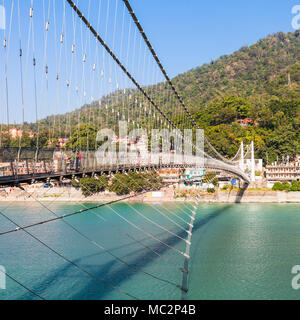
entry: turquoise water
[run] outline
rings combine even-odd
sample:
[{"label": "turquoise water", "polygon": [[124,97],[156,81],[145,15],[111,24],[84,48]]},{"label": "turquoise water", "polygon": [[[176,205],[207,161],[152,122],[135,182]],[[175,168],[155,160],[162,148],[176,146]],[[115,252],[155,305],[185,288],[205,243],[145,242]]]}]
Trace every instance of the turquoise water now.
[{"label": "turquoise water", "polygon": [[[181,299],[181,292],[175,285],[181,285],[182,274],[179,268],[183,266],[184,258],[178,251],[185,252],[185,242],[180,238],[186,238],[186,234],[183,230],[189,220],[191,205],[183,204],[156,204],[152,206],[143,204],[116,204],[65,219],[84,234],[108,250],[124,262],[119,261],[77,233],[62,221],[58,221],[32,228],[29,231],[49,246],[91,274],[88,275],[52,252],[22,231],[0,237],[0,265],[4,266],[7,272],[35,292],[48,299],[130,299],[125,293],[141,299]],[[192,240],[188,299],[300,299],[300,291],[292,290],[291,283],[293,276],[290,271],[294,265],[300,265],[300,205],[286,204],[237,204],[231,205],[199,204]],[[30,205],[21,203],[15,204],[0,204],[0,210],[19,224],[26,225],[54,217],[52,213],[36,202]],[[36,299],[36,297],[9,279],[7,279],[7,290],[0,290],[0,299]],[[46,204],[56,214],[60,215],[83,209],[81,204]],[[0,216],[0,233],[16,227]],[[147,233],[142,232],[120,218],[116,212]],[[160,278],[171,282],[166,283]],[[143,218],[137,212],[148,218]]]}]

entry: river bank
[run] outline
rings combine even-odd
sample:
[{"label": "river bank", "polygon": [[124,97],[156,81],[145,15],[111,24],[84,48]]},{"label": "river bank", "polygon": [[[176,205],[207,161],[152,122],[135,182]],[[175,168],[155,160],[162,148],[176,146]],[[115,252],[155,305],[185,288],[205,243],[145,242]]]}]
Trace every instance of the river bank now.
[{"label": "river bank", "polygon": [[200,202],[205,202],[205,203],[209,202],[214,203],[236,203],[234,202],[243,203],[300,203],[300,192],[295,192],[273,191],[247,191],[242,195],[236,191],[222,191],[211,195],[206,194],[205,196],[201,197]]},{"label": "river bank", "polygon": [[[185,202],[193,201],[193,198],[188,196],[184,197],[179,197],[174,194],[174,187],[164,188],[158,192],[149,192],[142,195],[137,195],[131,194],[132,198],[121,200],[129,196],[117,196],[116,194],[109,192],[100,193],[92,196],[86,197],[82,195],[81,191],[72,187],[56,187],[47,189],[40,186],[33,186],[35,185],[26,187],[25,191],[21,190],[18,188],[10,188],[2,189],[0,196],[0,202],[30,202],[38,200],[44,202],[93,202],[97,203],[115,201],[138,202],[146,203],[157,202]],[[198,201],[204,203],[290,203],[300,203],[300,192],[268,191],[257,190],[255,191],[247,190],[243,193],[236,191],[218,191],[213,194],[198,191],[199,196],[197,198]]]}]

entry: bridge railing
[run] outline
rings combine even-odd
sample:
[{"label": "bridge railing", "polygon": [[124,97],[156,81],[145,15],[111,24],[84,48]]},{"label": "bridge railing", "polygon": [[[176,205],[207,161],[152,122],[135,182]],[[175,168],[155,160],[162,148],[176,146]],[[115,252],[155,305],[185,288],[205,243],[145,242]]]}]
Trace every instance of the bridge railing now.
[{"label": "bridge railing", "polygon": [[62,150],[39,150],[38,152],[28,149],[8,148],[0,149],[0,177],[13,177],[16,179],[21,176],[30,176],[32,177],[44,175],[64,175],[79,172],[94,172],[124,170],[137,168],[154,167],[167,167],[178,166],[203,167],[203,161],[195,156],[186,156],[182,154],[177,154],[173,152],[167,153],[151,153],[146,151],[142,152],[113,153],[96,151],[86,151],[78,152]]}]

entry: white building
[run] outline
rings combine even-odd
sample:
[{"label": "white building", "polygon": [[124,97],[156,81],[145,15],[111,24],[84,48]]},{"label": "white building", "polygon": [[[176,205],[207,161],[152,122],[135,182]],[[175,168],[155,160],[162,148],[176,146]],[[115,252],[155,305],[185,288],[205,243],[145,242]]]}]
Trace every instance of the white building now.
[{"label": "white building", "polygon": [[271,165],[266,167],[266,177],[269,182],[279,182],[292,181],[297,180],[295,181],[300,181],[300,155],[297,155],[294,161],[290,162],[288,161],[284,163],[280,163],[276,162]]}]

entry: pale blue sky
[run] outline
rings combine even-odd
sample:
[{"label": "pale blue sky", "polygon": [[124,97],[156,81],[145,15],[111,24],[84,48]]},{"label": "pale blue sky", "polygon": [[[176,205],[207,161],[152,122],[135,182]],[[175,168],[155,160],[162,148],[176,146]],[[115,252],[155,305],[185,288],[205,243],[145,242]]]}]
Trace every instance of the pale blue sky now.
[{"label": "pale blue sky", "polygon": [[[230,0],[131,0],[130,2],[166,70],[171,77],[215,59],[224,54],[230,54],[244,45],[250,45],[269,34],[280,31],[286,32],[293,31],[291,23],[293,18],[292,11],[293,6],[300,4],[300,0],[254,0],[250,1]],[[73,41],[73,11],[66,3],[66,22],[64,43],[62,47],[59,40],[62,29],[63,13],[63,0],[34,0],[34,24],[37,89],[38,117],[42,118],[49,114],[66,112],[77,108],[93,98],[97,99],[102,95],[117,88],[123,88],[132,85],[119,72],[106,54],[103,61],[102,47],[96,48],[95,41],[84,28],[82,33],[80,23],[76,23],[76,57],[72,63],[71,45]],[[88,3],[90,2],[90,20],[111,48],[115,47],[116,54],[141,83],[147,84],[162,80],[162,75],[155,75],[147,62],[150,56],[144,53],[144,44],[140,45],[139,38],[134,43],[135,29],[129,26],[130,17],[125,10],[124,30],[122,26],[124,5],[122,0],[75,0],[84,14],[88,16]],[[11,11],[13,18],[8,64],[9,116],[11,122],[21,122],[21,96],[18,28],[18,0],[0,0],[6,9],[6,37],[8,37]],[[20,0],[23,61],[25,121],[35,121],[34,83],[32,60],[33,53],[32,44],[32,33],[27,51],[30,21],[29,14],[30,0]],[[0,45],[0,91],[1,121],[7,122],[4,68],[6,50]],[[47,64],[49,68],[49,85],[46,93],[44,52],[45,32],[43,12],[47,15],[49,2],[50,8],[47,53]],[[66,82],[71,76],[72,71],[69,101],[66,88]],[[88,54],[84,72],[82,60],[84,53]],[[97,66],[94,81],[92,69],[94,62]],[[4,31],[0,30],[1,45],[5,35]],[[133,53],[127,57],[127,43]],[[100,82],[102,68],[104,71],[102,88]],[[116,33],[114,37],[114,17],[116,17]],[[59,82],[56,81],[56,74],[59,69]],[[106,28],[106,15],[107,11],[109,19]],[[53,3],[55,3],[55,20],[53,13]],[[97,20],[99,7],[101,19]],[[56,20],[56,41],[54,34]],[[122,31],[124,33],[123,42],[121,40]],[[13,2],[14,10],[10,10]],[[74,90],[78,85],[78,93]]]},{"label": "pale blue sky", "polygon": [[292,12],[292,7],[300,4],[300,0],[184,0],[131,0],[132,5],[142,24],[170,75],[174,76],[225,54],[229,54],[237,50],[244,45],[250,45],[271,33],[281,31],[286,32],[293,31],[291,23],[293,17]]}]

